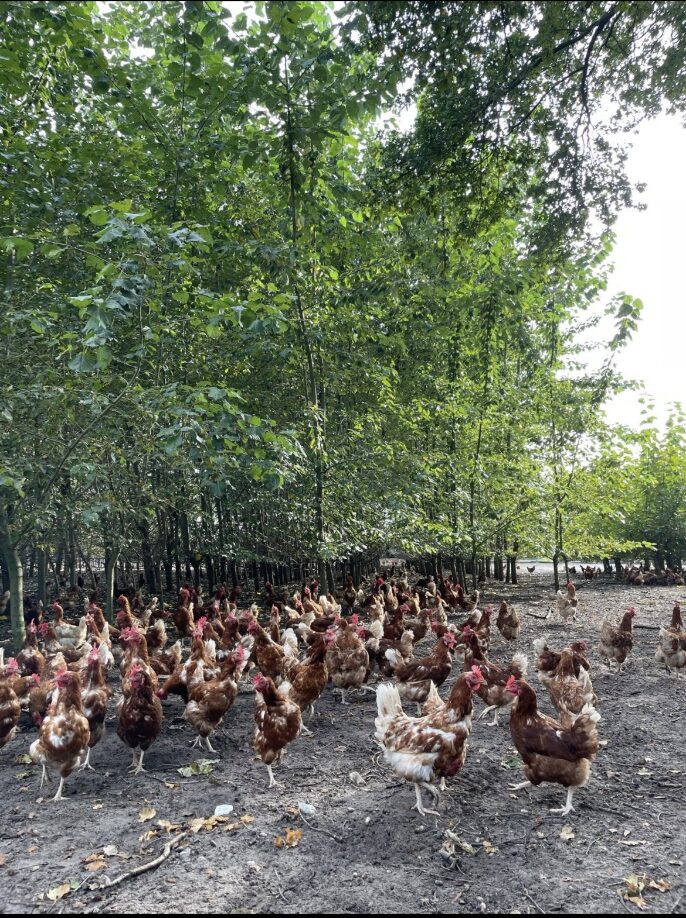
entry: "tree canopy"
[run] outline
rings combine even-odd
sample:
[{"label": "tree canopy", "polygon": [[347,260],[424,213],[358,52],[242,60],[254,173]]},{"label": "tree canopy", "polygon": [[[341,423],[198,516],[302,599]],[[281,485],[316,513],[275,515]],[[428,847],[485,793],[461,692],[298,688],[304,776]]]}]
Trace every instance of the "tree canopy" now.
[{"label": "tree canopy", "polygon": [[[0,546],[12,588],[15,640],[21,639],[21,557],[28,549],[59,554],[59,563],[91,549],[105,555],[110,572],[121,553],[142,556],[150,589],[159,588],[160,564],[171,588],[172,564],[217,578],[233,563],[313,561],[330,580],[332,561],[350,562],[387,546],[474,562],[481,556],[592,550],[610,556],[650,545],[666,560],[684,556],[681,416],[666,434],[644,430],[637,446],[604,429],[600,407],[621,384],[612,357],[636,329],[642,303],[629,295],[606,302],[614,216],[633,199],[623,169],[628,131],[664,106],[683,111],[685,9],[683,2],[348,3],[270,2],[230,8],[220,2],[86,2],[2,4],[0,135],[2,376],[0,406]],[[588,372],[577,332],[593,325],[609,305],[617,322],[601,371]],[[399,132],[386,117],[403,105],[417,106],[412,129]],[[612,505],[601,521],[582,500],[586,488]],[[635,484],[629,497],[610,472],[614,462]]]}]

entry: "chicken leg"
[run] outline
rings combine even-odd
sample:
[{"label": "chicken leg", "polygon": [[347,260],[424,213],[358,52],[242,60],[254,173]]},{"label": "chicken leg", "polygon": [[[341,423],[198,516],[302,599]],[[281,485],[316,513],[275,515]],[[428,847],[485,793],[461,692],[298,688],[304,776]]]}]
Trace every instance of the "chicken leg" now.
[{"label": "chicken leg", "polygon": [[415,782],[416,802],[412,809],[416,809],[421,816],[432,815],[440,816],[440,814],[434,810],[428,810],[423,807],[421,792],[421,786],[425,786],[431,788],[432,792],[436,790],[430,787],[432,786],[424,784],[420,786],[420,783]]},{"label": "chicken leg", "polygon": [[574,811],[573,803],[574,787],[569,787],[567,790],[567,797],[565,807],[550,809],[550,813],[558,815],[565,816]]},{"label": "chicken leg", "polygon": [[207,751],[212,753],[217,754],[217,750],[212,746],[209,736],[204,738],[204,746]]},{"label": "chicken leg", "polygon": [[270,763],[267,767],[270,779],[269,788],[276,787],[284,788],[285,786],[281,783],[276,781],[271,764]]},{"label": "chicken leg", "polygon": [[53,802],[57,802],[62,800],[62,792],[64,785],[65,781],[64,777],[60,777],[60,781],[59,786],[57,792],[53,798],[52,797]]}]

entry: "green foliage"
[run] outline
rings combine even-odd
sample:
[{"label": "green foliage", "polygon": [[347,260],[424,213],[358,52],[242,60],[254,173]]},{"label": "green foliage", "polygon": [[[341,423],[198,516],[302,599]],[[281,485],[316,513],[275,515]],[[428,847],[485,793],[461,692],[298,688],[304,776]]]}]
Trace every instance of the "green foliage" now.
[{"label": "green foliage", "polygon": [[[584,481],[595,480],[602,401],[617,385],[612,356],[636,330],[642,304],[626,296],[611,306],[618,322],[601,372],[587,375],[574,332],[598,317],[612,238],[592,236],[588,219],[594,199],[607,222],[627,197],[618,145],[592,160],[580,159],[574,124],[559,115],[579,85],[557,81],[596,36],[600,54],[588,68],[584,112],[596,112],[600,75],[622,66],[616,98],[634,114],[655,109],[660,92],[613,47],[642,23],[656,35],[671,15],[674,34],[680,33],[682,4],[619,4],[599,32],[609,4],[440,4],[446,15],[434,17],[433,4],[346,4],[339,17],[325,3],[257,3],[249,16],[216,2],[8,3],[2,6],[0,141],[0,279],[4,287],[0,327],[5,357],[0,396],[0,499],[5,543],[21,548],[39,539],[54,545],[78,533],[83,543],[166,558],[180,537],[184,554],[252,559],[348,558],[385,545],[448,555],[563,550],[562,517],[575,544],[613,550],[660,540],[618,520],[604,529],[582,504]],[[392,107],[410,76],[419,111],[416,128],[406,136],[379,128],[378,117]],[[674,48],[650,46],[654,72],[665,79],[665,96],[676,106],[680,78]],[[666,468],[649,493],[655,501],[672,482]],[[546,102],[532,109],[540,79]],[[558,48],[562,32],[575,38],[567,50]]]}]

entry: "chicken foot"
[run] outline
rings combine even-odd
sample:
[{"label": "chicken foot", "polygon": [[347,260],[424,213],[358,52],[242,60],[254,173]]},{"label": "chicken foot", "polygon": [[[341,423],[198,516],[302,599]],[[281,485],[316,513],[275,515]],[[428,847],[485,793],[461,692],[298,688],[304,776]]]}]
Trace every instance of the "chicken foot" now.
[{"label": "chicken foot", "polygon": [[509,785],[509,788],[513,791],[517,792],[532,786],[528,780],[514,785]]},{"label": "chicken foot", "polygon": [[425,809],[422,802],[421,791],[421,787],[423,787],[430,791],[434,799],[438,799],[438,791],[431,785],[425,782],[415,782],[416,802],[412,809],[416,809],[421,816],[432,815],[440,816],[439,815],[438,811]]},{"label": "chicken foot", "polygon": [[62,793],[65,781],[64,777],[60,777],[60,781],[58,789],[56,795],[52,799],[53,803],[62,800]]},{"label": "chicken foot", "polygon": [[498,718],[499,710],[497,705],[491,705],[484,709],[477,719],[482,720],[488,714],[492,711],[494,711],[494,719],[486,726],[498,726],[499,724]]},{"label": "chicken foot", "polygon": [[143,766],[144,750],[140,749],[140,758],[136,762],[136,751],[134,748],[133,753],[133,760],[131,766],[129,766],[129,771],[132,771],[133,775],[137,775],[141,773],[146,771]]},{"label": "chicken foot", "polygon": [[567,799],[564,807],[560,808],[554,808],[549,811],[552,814],[565,816],[574,811],[573,803],[574,787],[569,787],[567,790]]}]

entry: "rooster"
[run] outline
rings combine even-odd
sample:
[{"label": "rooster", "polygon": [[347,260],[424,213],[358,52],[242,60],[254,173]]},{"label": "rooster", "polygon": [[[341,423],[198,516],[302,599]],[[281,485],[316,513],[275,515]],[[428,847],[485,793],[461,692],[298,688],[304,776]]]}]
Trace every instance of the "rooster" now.
[{"label": "rooster", "polygon": [[575,789],[586,786],[590,777],[590,770],[599,748],[598,736],[596,726],[601,716],[591,707],[584,711],[569,728],[538,711],[536,692],[527,682],[511,677],[506,688],[515,698],[510,717],[510,730],[513,742],[523,760],[527,781],[511,787],[515,791],[545,782],[560,784],[568,789],[565,807],[550,812],[564,816],[573,810],[573,797]]},{"label": "rooster", "polygon": [[299,736],[302,725],[302,718],[299,706],[287,697],[291,686],[285,682],[278,690],[273,681],[259,673],[252,679],[255,690],[255,728],[254,743],[256,753],[267,767],[270,780],[269,789],[279,784],[274,778],[272,766],[278,763],[286,746]]},{"label": "rooster", "polygon": [[88,720],[84,714],[81,693],[81,683],[78,675],[67,670],[62,670],[55,676],[55,689],[50,707],[41,725],[38,739],[31,744],[29,753],[33,761],[43,767],[41,787],[45,784],[49,768],[54,768],[60,773],[60,783],[53,801],[61,800],[65,780],[74,769],[83,764],[87,755],[90,732]]},{"label": "rooster", "polygon": [[609,670],[613,672],[612,661],[618,662],[618,672],[624,672],[624,664],[633,647],[633,620],[637,611],[632,607],[624,615],[618,628],[606,621],[602,625],[599,650],[607,665]]},{"label": "rooster", "polygon": [[428,790],[434,799],[438,799],[439,793],[432,783],[435,778],[453,777],[460,771],[466,759],[467,743],[471,730],[473,705],[472,695],[481,685],[482,677],[477,667],[457,679],[446,702],[436,703],[425,716],[414,718],[404,713],[397,686],[389,683],[381,683],[377,689],[377,710],[375,740],[384,749],[384,757],[399,777],[414,783],[416,796],[414,808],[423,816],[429,814],[438,815],[437,811],[424,809],[421,788]]}]

